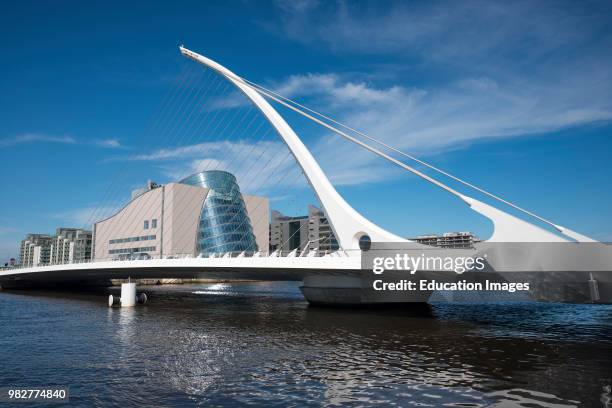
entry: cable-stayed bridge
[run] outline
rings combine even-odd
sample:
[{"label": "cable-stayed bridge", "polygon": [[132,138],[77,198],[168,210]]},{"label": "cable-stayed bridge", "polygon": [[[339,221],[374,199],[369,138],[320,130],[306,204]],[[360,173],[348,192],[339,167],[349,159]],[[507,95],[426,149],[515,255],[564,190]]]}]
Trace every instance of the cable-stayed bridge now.
[{"label": "cable-stayed bridge", "polygon": [[[218,111],[197,124],[191,123],[192,113],[184,117],[171,117],[166,128],[168,132],[182,126],[182,139],[189,133],[189,127],[195,132],[205,132],[223,135],[226,128],[256,122],[256,115],[270,126],[274,137],[279,138],[288,149],[288,156],[293,158],[319,201],[337,241],[339,250],[325,253],[308,250],[286,252],[278,251],[234,251],[134,260],[99,260],[92,262],[38,266],[0,271],[0,281],[5,288],[22,284],[51,284],[100,282],[122,278],[232,278],[274,280],[304,280],[305,286],[304,293],[310,301],[322,303],[360,303],[359,290],[361,286],[361,250],[368,247],[371,242],[384,243],[408,243],[408,240],[382,228],[361,215],[340,195],[311,153],[290,125],[270,103],[274,102],[381,158],[439,188],[491,221],[493,225],[493,234],[485,243],[505,242],[538,243],[595,243],[593,239],[555,223],[368,135],[262,86],[236,75],[225,67],[210,59],[181,46],[180,53],[202,65],[213,75],[222,79],[209,89],[205,89],[205,94],[229,83],[248,101],[254,112],[228,119],[224,122],[214,121]],[[426,167],[438,175],[452,180],[522,214],[520,218],[462,192],[434,177],[397,158],[399,156]],[[237,153],[237,157],[257,157],[265,160],[265,150],[245,147]],[[427,276],[454,280],[457,274],[441,271],[422,271]],[[256,160],[244,170],[247,178],[257,172]],[[283,170],[282,162],[270,160],[265,163],[277,169]],[[223,146],[223,140],[217,140],[206,147]],[[208,159],[202,166],[210,166],[214,160]],[[241,230],[242,225],[238,225],[235,230]]]}]

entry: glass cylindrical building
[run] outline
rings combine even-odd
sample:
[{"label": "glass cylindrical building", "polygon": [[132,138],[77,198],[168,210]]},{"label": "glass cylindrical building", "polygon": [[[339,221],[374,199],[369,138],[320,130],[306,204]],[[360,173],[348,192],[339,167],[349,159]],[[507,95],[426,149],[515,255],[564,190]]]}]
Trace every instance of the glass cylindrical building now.
[{"label": "glass cylindrical building", "polygon": [[209,189],[201,211],[197,236],[197,249],[199,253],[204,254],[250,251],[257,251],[257,243],[244,201],[235,176],[228,172],[217,170],[211,170],[194,174],[180,181],[180,183],[201,187]]}]

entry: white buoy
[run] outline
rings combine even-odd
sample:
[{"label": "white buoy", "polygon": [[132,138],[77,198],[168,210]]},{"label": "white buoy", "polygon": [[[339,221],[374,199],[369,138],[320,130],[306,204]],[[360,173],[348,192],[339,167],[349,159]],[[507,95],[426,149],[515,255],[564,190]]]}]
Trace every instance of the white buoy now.
[{"label": "white buoy", "polygon": [[118,306],[120,305],[120,298],[116,296],[110,295],[108,301],[109,307]]},{"label": "white buoy", "polygon": [[129,282],[127,283],[121,283],[121,307],[131,307],[135,306],[136,302],[136,283]]},{"label": "white buoy", "polygon": [[136,300],[138,304],[144,304],[147,302],[148,298],[146,294],[144,293],[140,293],[136,296]]}]

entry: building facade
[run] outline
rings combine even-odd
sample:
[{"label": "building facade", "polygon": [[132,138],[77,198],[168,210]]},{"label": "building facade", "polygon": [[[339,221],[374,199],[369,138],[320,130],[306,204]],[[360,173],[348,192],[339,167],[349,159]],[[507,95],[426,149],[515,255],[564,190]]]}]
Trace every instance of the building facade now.
[{"label": "building facade", "polygon": [[272,211],[272,218],[270,226],[270,243],[269,247],[271,251],[279,250],[286,251],[290,251],[297,249],[301,252],[306,249],[320,252],[321,253],[328,253],[337,250],[339,246],[335,236],[326,216],[323,211],[313,205],[309,205],[308,210],[308,214],[303,216],[286,216],[277,211]]},{"label": "building facade", "polygon": [[[231,173],[216,170],[196,173],[180,181],[179,183],[207,189],[208,193],[201,208],[197,233],[197,251],[203,254],[214,253],[241,252],[245,251],[254,252],[259,250],[254,231],[254,221],[261,222],[263,217],[266,221],[263,226],[267,229],[268,205],[264,205],[266,214],[261,213],[251,221],[245,200],[253,202],[253,198],[244,197],[241,193],[236,179]],[[252,214],[256,207],[251,203]],[[261,249],[266,250],[267,245]]]},{"label": "building facade", "polygon": [[328,219],[322,210],[312,205],[309,205],[308,210],[308,241],[309,249],[316,250],[323,253],[327,253],[335,251],[339,249],[338,243]]},{"label": "building facade", "polygon": [[31,267],[35,266],[48,265],[50,261],[52,238],[49,234],[29,234],[21,241],[20,248],[20,265],[26,267]]},{"label": "building facade", "polygon": [[92,244],[92,232],[87,230],[72,228],[58,228],[55,235],[52,240],[50,251],[50,260],[51,264],[64,264],[82,262],[86,262],[91,260]]},{"label": "building facade", "polygon": [[149,182],[145,191],[140,190],[126,206],[110,217],[94,224],[93,260],[103,260],[195,256],[202,254],[216,254],[230,252],[255,251],[268,246],[268,229],[269,207],[267,198],[241,194],[234,176],[229,173],[220,171],[207,171],[192,175],[179,182],[160,185]]},{"label": "building facade", "polygon": [[272,251],[280,250],[284,252],[289,252],[297,248],[301,252],[306,246],[308,242],[308,232],[309,216],[286,216],[278,211],[272,211],[270,227],[270,241],[269,250]]},{"label": "building facade", "polygon": [[91,260],[92,243],[92,232],[86,230],[74,228],[58,228],[54,236],[46,234],[29,234],[21,241],[20,250],[20,265],[25,267],[82,262],[86,262]]}]

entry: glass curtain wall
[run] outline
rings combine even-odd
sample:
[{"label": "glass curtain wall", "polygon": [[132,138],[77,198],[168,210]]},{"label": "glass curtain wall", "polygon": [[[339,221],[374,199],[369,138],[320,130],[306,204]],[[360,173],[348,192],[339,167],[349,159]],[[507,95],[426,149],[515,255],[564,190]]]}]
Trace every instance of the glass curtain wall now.
[{"label": "glass curtain wall", "polygon": [[251,223],[238,185],[235,176],[225,171],[214,170],[194,174],[180,181],[180,183],[207,188],[209,191],[201,211],[197,239],[198,252],[205,255],[214,253],[218,254],[230,252],[257,251],[257,246]]}]

